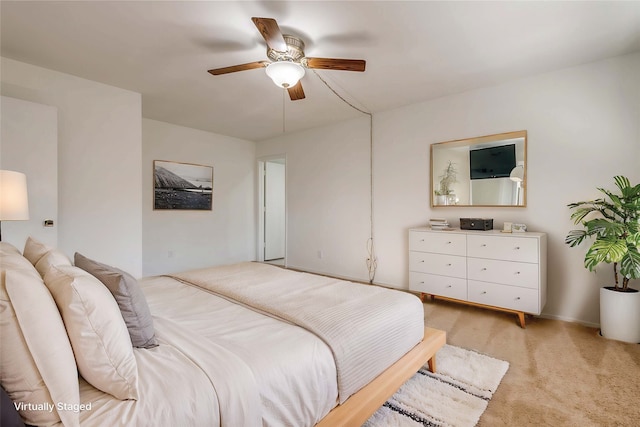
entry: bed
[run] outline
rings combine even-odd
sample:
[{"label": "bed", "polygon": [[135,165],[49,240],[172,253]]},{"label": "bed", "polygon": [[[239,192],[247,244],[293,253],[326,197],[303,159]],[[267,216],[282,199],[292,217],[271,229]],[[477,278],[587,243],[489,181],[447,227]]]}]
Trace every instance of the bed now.
[{"label": "bed", "polygon": [[[2,385],[14,402],[46,402],[54,407],[21,406],[16,409],[29,424],[100,426],[106,425],[311,426],[360,425],[405,381],[425,363],[435,370],[435,354],[445,341],[444,332],[424,327],[422,303],[415,295],[252,262],[196,270],[134,281],[124,272],[96,262],[116,275],[106,276],[78,268],[87,261],[76,253],[75,266],[61,253],[29,239],[23,255],[9,244],[1,243],[2,285],[0,289],[2,340],[0,359]],[[135,332],[130,326],[131,307],[121,305],[121,294],[113,293],[109,280],[116,277],[121,285],[125,277],[134,288],[133,299],[139,298],[150,314],[147,325]],[[26,383],[40,386],[25,392],[24,376],[32,375]],[[136,334],[145,329],[154,335],[142,339]]]}]

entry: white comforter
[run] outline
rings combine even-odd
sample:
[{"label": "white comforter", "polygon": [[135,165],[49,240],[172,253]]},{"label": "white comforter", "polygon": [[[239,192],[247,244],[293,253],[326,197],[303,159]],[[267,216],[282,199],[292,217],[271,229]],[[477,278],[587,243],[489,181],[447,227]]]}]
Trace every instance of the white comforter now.
[{"label": "white comforter", "polygon": [[[80,403],[91,404],[91,410],[81,412],[80,421],[83,426],[274,426],[313,426],[341,401],[366,382],[402,356],[423,337],[423,308],[417,297],[380,288],[356,285],[319,276],[289,272],[276,267],[253,263],[244,263],[239,265],[218,267],[179,276],[184,280],[194,281],[208,290],[167,277],[144,278],[140,283],[149,303],[160,345],[153,349],[135,349],[139,378],[139,401],[121,401],[97,390],[81,379]],[[214,294],[215,287],[226,288],[225,297]],[[254,305],[249,295],[255,292],[262,295]],[[341,380],[346,387],[340,388],[340,368],[348,375]],[[259,290],[264,282],[272,282],[270,286]],[[304,310],[310,304],[317,309]]]},{"label": "white comforter", "polygon": [[[254,426],[313,426],[337,404],[336,369],[330,349],[317,337],[301,328],[266,316],[167,277],[157,277],[140,281],[153,315],[160,346],[154,349],[135,349],[138,364],[140,399],[136,401],[120,401],[94,388],[81,379],[81,403],[92,403],[91,411],[83,411],[80,416],[82,426]],[[219,405],[227,418],[219,419]],[[219,345],[226,350],[215,352]],[[225,403],[217,404],[221,398]]]},{"label": "white comforter", "polygon": [[213,268],[193,270],[172,276],[188,283],[193,284],[302,327],[312,332],[328,344],[332,351],[337,366],[339,400],[341,404],[354,393],[367,384],[416,345],[422,339],[424,332],[423,307],[420,300],[412,295],[376,286],[369,286],[323,276],[297,272],[259,263],[246,262]]}]

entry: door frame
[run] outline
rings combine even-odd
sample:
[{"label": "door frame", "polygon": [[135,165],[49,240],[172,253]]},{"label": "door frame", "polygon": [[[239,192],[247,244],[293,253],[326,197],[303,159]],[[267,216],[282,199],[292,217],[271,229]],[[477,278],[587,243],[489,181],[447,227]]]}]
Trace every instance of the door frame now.
[{"label": "door frame", "polygon": [[288,223],[288,213],[287,180],[288,176],[286,154],[277,154],[261,157],[257,159],[257,210],[257,227],[256,250],[256,259],[260,262],[264,262],[265,248],[265,191],[264,179],[266,174],[266,163],[275,160],[282,160],[285,167],[285,219],[284,242],[285,246],[284,263],[284,267],[287,267],[288,251],[287,237]]}]

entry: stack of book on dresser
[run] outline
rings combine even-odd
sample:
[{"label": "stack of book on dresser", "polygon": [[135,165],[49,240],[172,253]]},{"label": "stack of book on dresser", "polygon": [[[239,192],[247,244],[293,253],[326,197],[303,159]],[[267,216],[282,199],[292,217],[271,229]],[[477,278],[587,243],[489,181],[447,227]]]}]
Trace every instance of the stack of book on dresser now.
[{"label": "stack of book on dresser", "polygon": [[434,218],[429,220],[431,229],[436,230],[447,230],[451,229],[447,220],[445,219],[438,218]]}]

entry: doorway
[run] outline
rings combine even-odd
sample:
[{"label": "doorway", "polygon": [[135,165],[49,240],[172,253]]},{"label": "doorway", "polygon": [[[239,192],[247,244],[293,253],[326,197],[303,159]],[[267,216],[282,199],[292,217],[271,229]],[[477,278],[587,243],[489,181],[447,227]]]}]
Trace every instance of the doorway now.
[{"label": "doorway", "polygon": [[284,266],[286,255],[286,164],[284,156],[266,158],[259,161],[260,177],[259,205],[260,209],[259,216],[259,231],[258,260]]}]

